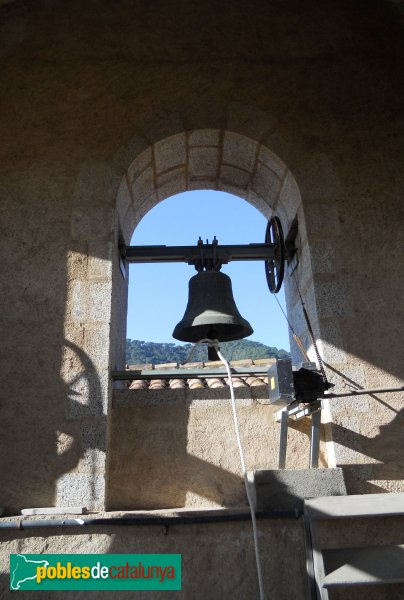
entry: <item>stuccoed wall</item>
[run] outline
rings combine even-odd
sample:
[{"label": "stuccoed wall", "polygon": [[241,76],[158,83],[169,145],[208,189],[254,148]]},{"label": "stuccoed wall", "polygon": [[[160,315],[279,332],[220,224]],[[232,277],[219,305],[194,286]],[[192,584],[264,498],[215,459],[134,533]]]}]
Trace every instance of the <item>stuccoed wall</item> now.
[{"label": "stuccoed wall", "polygon": [[[42,529],[33,534],[25,532],[0,532],[2,569],[0,579],[2,598],[12,597],[14,593],[9,591],[9,580],[8,569],[10,553],[80,553],[84,554],[123,553],[182,553],[182,591],[166,591],[163,596],[172,599],[181,598],[198,600],[208,597],[214,600],[221,600],[230,596],[238,600],[249,600],[259,597],[251,524],[247,522],[208,523],[189,525],[151,526],[99,526],[86,528],[56,529]],[[281,600],[304,600],[306,588],[305,560],[302,519],[284,519],[258,520],[258,526],[263,575],[268,596]],[[40,592],[42,598],[80,598],[105,598],[106,591]],[[159,597],[162,592],[120,591],[118,597],[147,599]],[[284,564],[287,556],[287,568],[279,568],[279,564]],[[25,592],[28,598],[31,592]]]},{"label": "stuccoed wall", "polygon": [[[114,390],[111,419],[110,467],[107,481],[108,505],[112,510],[139,509],[153,509],[188,506],[196,507],[235,506],[246,505],[247,501],[232,415],[229,387],[217,389],[189,390]],[[264,469],[278,469],[279,426],[274,419],[274,409],[268,403],[266,386],[235,389],[237,411],[247,470]],[[287,459],[288,468],[307,468],[309,464],[309,442],[310,430],[308,422],[299,422],[299,430],[291,429],[289,433]],[[319,466],[326,465],[326,457],[322,448]]]},{"label": "stuccoed wall", "polygon": [[[208,129],[232,132],[267,148],[288,170],[295,183],[284,191],[285,201],[271,191],[263,200],[267,210],[276,205],[286,229],[295,215],[288,213],[288,198],[299,196],[299,264],[296,275],[331,375],[341,387],[352,384],[371,387],[397,384],[402,376],[401,342],[403,325],[402,294],[403,202],[403,39],[399,8],[388,2],[306,2],[303,11],[291,1],[267,3],[159,2],[149,6],[128,1],[15,2],[0,7],[0,68],[2,89],[0,135],[1,305],[2,447],[0,471],[2,482],[1,504],[13,512],[25,506],[84,503],[98,508],[104,504],[105,450],[112,441],[108,434],[111,397],[110,369],[123,366],[125,283],[119,271],[117,245],[121,230],[128,237],[136,222],[139,197],[130,198],[131,212],[122,220],[117,204],[120,186],[134,160],[146,151],[155,152],[167,137]],[[325,417],[329,464],[347,465],[346,473],[356,491],[402,490],[403,466],[400,450],[402,407],[399,394],[333,403]],[[286,281],[290,319],[312,355],[293,280]],[[229,184],[248,192],[253,172],[248,167],[243,181],[232,169]],[[179,189],[169,186],[148,207]],[[210,157],[199,157],[205,171]]]}]

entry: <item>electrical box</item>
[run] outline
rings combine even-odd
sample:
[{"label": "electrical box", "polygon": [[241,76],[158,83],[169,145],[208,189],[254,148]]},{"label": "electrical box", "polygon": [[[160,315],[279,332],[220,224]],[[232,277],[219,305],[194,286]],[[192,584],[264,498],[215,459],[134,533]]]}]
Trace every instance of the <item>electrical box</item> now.
[{"label": "electrical box", "polygon": [[292,366],[291,359],[278,359],[268,370],[269,403],[280,408],[284,407],[295,401],[302,403],[310,403],[314,402],[319,398],[323,397],[324,391],[333,385],[325,382],[324,381],[322,375],[316,368],[315,363],[301,363],[298,368]]},{"label": "electrical box", "polygon": [[268,376],[269,398],[270,404],[281,408],[291,403],[294,399],[294,386],[292,364],[291,359],[278,359],[268,370]]}]

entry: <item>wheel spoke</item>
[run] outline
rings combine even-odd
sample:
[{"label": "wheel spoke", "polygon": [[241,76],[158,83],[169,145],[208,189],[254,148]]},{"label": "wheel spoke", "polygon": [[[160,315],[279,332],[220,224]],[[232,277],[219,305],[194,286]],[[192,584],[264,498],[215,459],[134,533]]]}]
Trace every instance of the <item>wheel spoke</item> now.
[{"label": "wheel spoke", "polygon": [[268,286],[271,293],[277,293],[281,288],[284,274],[285,252],[285,247],[283,233],[281,223],[278,217],[272,217],[268,222],[265,235],[265,243],[270,243],[275,245],[274,254],[274,258],[265,261],[265,270]]}]

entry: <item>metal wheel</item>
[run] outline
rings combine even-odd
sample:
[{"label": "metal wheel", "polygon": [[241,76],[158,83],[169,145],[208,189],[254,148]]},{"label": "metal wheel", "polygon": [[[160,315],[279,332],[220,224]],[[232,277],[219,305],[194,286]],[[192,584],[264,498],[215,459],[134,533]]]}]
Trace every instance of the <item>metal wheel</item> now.
[{"label": "metal wheel", "polygon": [[285,260],[285,246],[283,232],[280,220],[278,217],[272,217],[268,222],[265,235],[265,243],[274,244],[274,257],[270,259],[265,260],[265,272],[269,289],[271,293],[278,293],[281,288],[284,276]]}]

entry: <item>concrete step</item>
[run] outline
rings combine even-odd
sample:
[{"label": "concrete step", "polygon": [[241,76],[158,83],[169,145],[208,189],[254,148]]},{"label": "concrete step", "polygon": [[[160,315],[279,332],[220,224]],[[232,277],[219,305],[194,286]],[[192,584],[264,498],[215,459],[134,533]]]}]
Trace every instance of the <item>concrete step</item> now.
[{"label": "concrete step", "polygon": [[391,583],[404,583],[404,543],[403,545],[360,548],[332,549],[323,551],[323,556],[325,576],[321,586],[325,588],[340,586],[365,585],[373,585]]},{"label": "concrete step", "polygon": [[[393,583],[400,588],[404,581],[404,493],[384,493],[371,495],[331,496],[309,499],[304,501],[304,513],[306,525],[306,544],[308,577],[311,582],[311,599],[328,600],[332,598],[350,598],[350,590],[355,590],[355,598],[367,600],[370,595],[369,589],[379,589],[377,599],[390,600],[388,590]],[[339,590],[341,595],[333,596]],[[404,585],[402,591],[404,599]]]},{"label": "concrete step", "polygon": [[248,479],[253,499],[254,506],[257,511],[295,511],[300,515],[303,511],[303,506],[305,499],[323,497],[343,496],[346,492],[342,469],[338,468],[333,469],[323,468],[313,469],[292,470],[287,469],[259,470],[248,473]]}]

